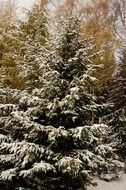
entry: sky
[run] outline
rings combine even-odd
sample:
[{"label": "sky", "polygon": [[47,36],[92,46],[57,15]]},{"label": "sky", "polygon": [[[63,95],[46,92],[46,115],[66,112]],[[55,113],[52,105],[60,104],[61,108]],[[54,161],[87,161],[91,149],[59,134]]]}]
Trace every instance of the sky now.
[{"label": "sky", "polygon": [[[30,8],[35,2],[37,2],[37,0],[16,0],[18,4],[22,7],[24,7],[24,8]],[[56,1],[58,3],[60,2],[60,0],[53,0],[52,2],[54,3],[55,6]],[[61,1],[62,1],[62,0]]]},{"label": "sky", "polygon": [[22,7],[29,9],[33,4],[36,0],[17,0],[17,3]]},{"label": "sky", "polygon": [[[16,0],[17,4],[18,4],[19,8],[17,12],[18,12],[19,16],[21,19],[25,17],[24,15],[26,14],[23,14],[23,10],[24,12],[23,8],[30,9],[34,3],[38,1],[39,0]],[[55,10],[55,5],[56,7],[57,3],[61,2],[63,0],[53,0],[50,9],[51,7],[51,11]]]},{"label": "sky", "polygon": [[30,9],[32,6],[37,0],[16,0],[16,2],[18,6],[17,12],[20,19],[24,19],[25,17],[25,12],[24,7],[26,9]]},{"label": "sky", "polygon": [[[34,3],[38,1],[39,0],[14,0],[16,1],[17,9],[17,13],[20,19],[25,19],[26,14],[26,10],[24,9],[30,9],[33,5]],[[63,0],[53,0],[53,2],[52,0],[53,4],[51,4],[51,9],[52,11],[54,6],[55,7],[57,3],[55,2],[59,2]],[[1,1],[7,1],[5,0],[0,0]]]}]

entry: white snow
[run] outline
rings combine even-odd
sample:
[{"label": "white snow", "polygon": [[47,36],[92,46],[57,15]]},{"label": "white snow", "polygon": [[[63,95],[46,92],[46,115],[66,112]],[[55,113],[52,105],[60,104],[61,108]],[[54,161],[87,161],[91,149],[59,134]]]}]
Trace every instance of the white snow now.
[{"label": "white snow", "polygon": [[15,175],[16,177],[16,168],[12,169],[14,168],[3,171],[2,172],[0,176],[0,179],[3,179],[4,181],[9,180],[10,182]]},{"label": "white snow", "polygon": [[126,190],[126,174],[123,174],[119,180],[115,181],[107,182],[99,179],[95,179],[95,183],[96,181],[98,185],[96,186],[94,186],[90,185],[87,190]]},{"label": "white snow", "polygon": [[79,174],[80,170],[81,166],[82,168],[83,162],[79,159],[77,159],[69,157],[63,157],[57,164],[59,171],[62,171],[62,173],[67,173],[65,172],[71,173],[75,176]]},{"label": "white snow", "polygon": [[39,162],[41,163],[35,163],[33,167],[34,168],[32,168],[28,170],[22,170],[20,173],[21,177],[22,175],[25,176],[26,176],[30,174],[42,172],[45,173],[49,171],[51,171],[56,172],[55,168],[50,164],[43,161]]}]

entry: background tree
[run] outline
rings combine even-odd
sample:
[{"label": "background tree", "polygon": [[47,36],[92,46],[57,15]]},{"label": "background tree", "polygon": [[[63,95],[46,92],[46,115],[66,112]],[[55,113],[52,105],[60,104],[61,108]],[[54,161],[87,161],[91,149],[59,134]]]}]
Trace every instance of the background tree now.
[{"label": "background tree", "polygon": [[[30,90],[33,86],[40,87],[41,87],[41,85],[39,79],[39,66],[40,66],[36,60],[37,59],[41,59],[39,55],[43,50],[45,47],[46,49],[46,44],[48,40],[48,34],[49,36],[48,30],[48,26],[47,15],[48,11],[47,10],[48,0],[41,0],[36,4],[35,4],[30,12],[28,12],[27,19],[26,21],[22,22],[20,29],[20,39],[23,43],[22,42],[21,52],[20,50],[21,58],[23,55],[23,59],[22,62],[24,62],[24,66],[26,71],[27,71],[26,78],[26,88]],[[37,58],[36,56],[37,53]]]},{"label": "background tree", "polygon": [[113,24],[114,30],[115,32],[120,41],[122,46],[125,46],[126,34],[126,2],[123,0],[118,0],[120,1],[115,0],[111,0],[112,9],[114,18],[114,26]]},{"label": "background tree", "polygon": [[112,134],[111,138],[115,145],[119,154],[125,158],[126,154],[126,150],[125,152],[126,146],[126,124],[126,53],[124,49],[120,58],[120,63],[119,63],[117,72],[113,78],[113,81],[110,83],[109,88],[109,97],[108,102],[114,104],[114,106],[109,116],[109,123],[112,128]]},{"label": "background tree", "polygon": [[28,41],[30,44],[34,44],[34,43],[39,46],[44,46],[47,41],[46,41],[48,37],[48,32],[47,27],[48,29],[47,16],[47,6],[48,0],[40,0],[35,4],[34,4],[32,9],[27,13],[27,17],[26,21],[22,22],[21,29],[22,29],[22,33],[24,40]]},{"label": "background tree", "polygon": [[0,33],[6,32],[12,28],[17,20],[16,8],[17,8],[16,0],[8,0],[6,1],[2,1],[0,5],[0,11],[1,9],[0,14]]},{"label": "background tree", "polygon": [[[39,74],[39,65],[35,62],[36,54],[41,51],[42,51],[43,46],[44,47],[47,40],[48,33],[45,6],[47,5],[47,1],[39,1],[28,14],[27,16],[27,20],[23,22],[21,22],[10,27],[11,29],[7,31],[8,32],[4,34],[4,30],[1,36],[2,40],[1,41],[1,46],[2,50],[1,54],[2,58],[1,63],[1,85],[5,87],[10,87],[10,88],[23,90],[24,89],[29,89],[29,90],[34,86],[39,86],[38,80]],[[8,8],[10,4],[6,7]],[[36,58],[39,59],[39,56]]]},{"label": "background tree", "polygon": [[93,60],[96,64],[101,65],[99,64],[103,65],[103,68],[99,68],[94,74],[98,79],[98,90],[102,91],[101,90],[107,83],[112,77],[113,72],[114,73],[116,65],[115,54],[115,48],[117,45],[117,40],[116,35],[113,29],[113,21],[114,23],[113,17],[113,13],[111,10],[111,5],[109,1],[104,0],[100,1],[101,0],[96,0],[91,3],[87,3],[85,7],[82,10],[82,11],[86,17],[84,21],[84,36],[87,37],[92,38],[94,42],[94,50],[93,48],[94,53],[101,52]]},{"label": "background tree", "polygon": [[17,35],[17,30],[18,26],[16,10],[17,12],[17,6],[16,1],[12,0],[10,1],[4,1],[1,3],[0,22],[0,39],[1,37],[0,46],[0,73],[1,71],[0,80],[0,86],[5,88],[6,87],[16,88],[19,89],[23,89],[24,85],[24,81],[22,76],[20,74],[20,70],[16,63],[16,53],[18,48],[18,44],[19,44],[18,40],[15,40]]}]

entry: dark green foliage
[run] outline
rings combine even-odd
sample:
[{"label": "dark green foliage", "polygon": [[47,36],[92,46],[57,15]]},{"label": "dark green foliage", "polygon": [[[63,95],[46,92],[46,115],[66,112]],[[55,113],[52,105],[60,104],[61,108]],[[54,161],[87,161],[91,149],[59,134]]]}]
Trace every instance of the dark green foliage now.
[{"label": "dark green foliage", "polygon": [[[117,156],[114,154],[111,146],[107,144],[106,140],[108,127],[103,124],[94,124],[99,108],[102,109],[102,105],[97,104],[95,96],[88,89],[92,89],[96,81],[91,75],[93,68],[90,58],[90,44],[87,40],[83,41],[78,40],[81,33],[79,22],[76,18],[66,18],[68,19],[63,21],[57,38],[50,40],[48,48],[45,52],[41,51],[41,55],[39,60],[36,54],[35,61],[40,64],[39,75],[40,77],[41,89],[34,88],[30,94],[23,90],[19,95],[16,91],[10,98],[16,97],[17,105],[15,103],[9,104],[0,104],[0,187],[9,190],[13,189],[56,190],[75,190],[84,189],[91,181],[91,176],[115,172],[119,169],[123,168],[123,164],[116,160]],[[6,93],[2,92],[1,95],[1,99],[6,99]]]}]

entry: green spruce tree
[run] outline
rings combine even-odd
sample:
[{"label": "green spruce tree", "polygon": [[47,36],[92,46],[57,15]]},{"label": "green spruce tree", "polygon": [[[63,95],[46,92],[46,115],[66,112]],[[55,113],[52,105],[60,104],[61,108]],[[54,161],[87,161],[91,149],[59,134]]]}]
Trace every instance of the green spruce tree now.
[{"label": "green spruce tree", "polygon": [[110,173],[123,166],[119,161],[115,160],[116,156],[113,152],[112,147],[106,144],[107,126],[103,124],[94,124],[97,111],[101,105],[96,104],[94,95],[89,92],[89,85],[90,87],[95,84],[95,79],[91,77],[92,65],[89,52],[91,47],[88,40],[80,41],[81,29],[79,20],[75,18],[67,18],[59,22],[59,27],[60,29],[58,35],[50,41],[48,49],[45,49],[45,52],[41,54],[40,71],[41,78],[39,78],[42,84],[41,90],[35,87],[30,95],[24,90],[19,96],[19,104],[1,104],[0,107],[0,163],[0,188],[6,189],[8,190],[13,189],[56,190],[54,189],[65,190],[75,190],[84,189],[89,182],[91,182],[91,176]]}]

